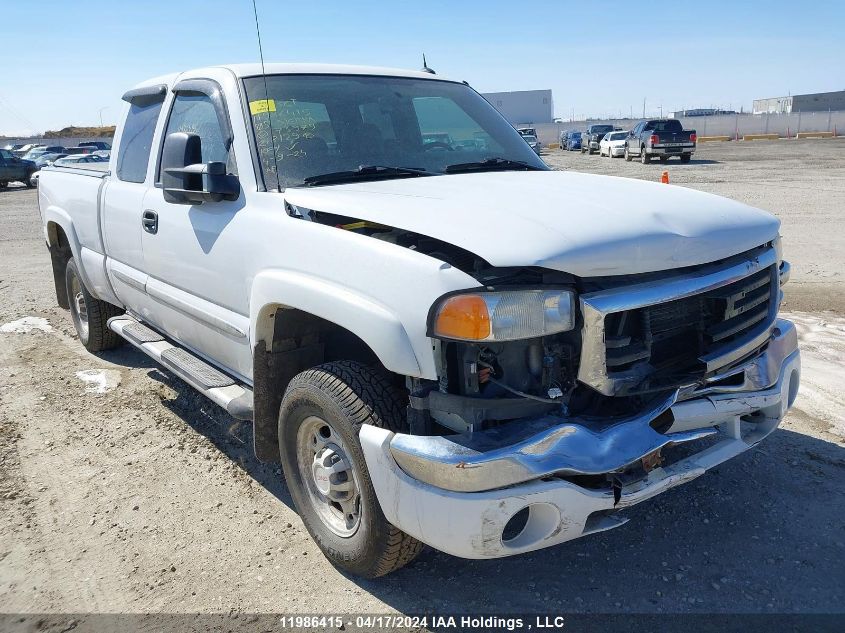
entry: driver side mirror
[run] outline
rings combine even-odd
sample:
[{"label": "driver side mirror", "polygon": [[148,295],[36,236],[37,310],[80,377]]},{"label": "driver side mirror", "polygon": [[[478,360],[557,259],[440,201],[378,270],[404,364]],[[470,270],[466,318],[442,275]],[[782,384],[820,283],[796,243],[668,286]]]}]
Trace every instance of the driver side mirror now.
[{"label": "driver side mirror", "polygon": [[201,204],[207,201],[236,200],[240,192],[240,186],[237,177],[226,173],[226,163],[215,161],[202,164],[202,148],[200,135],[174,131],[165,138],[162,154],[161,177],[164,199],[169,202],[180,204]]}]

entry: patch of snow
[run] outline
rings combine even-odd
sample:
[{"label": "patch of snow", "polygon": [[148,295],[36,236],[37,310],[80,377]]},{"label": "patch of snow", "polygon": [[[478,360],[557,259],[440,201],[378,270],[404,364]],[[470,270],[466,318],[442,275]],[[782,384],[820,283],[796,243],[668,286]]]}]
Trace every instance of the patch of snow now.
[{"label": "patch of snow", "polygon": [[86,392],[99,394],[106,393],[115,389],[120,382],[121,377],[119,372],[112,370],[83,370],[75,373],[78,378],[87,384]]},{"label": "patch of snow", "polygon": [[46,318],[29,316],[4,324],[0,328],[0,332],[5,333],[28,333],[34,330],[39,330],[44,332],[48,332],[52,331],[52,327]]},{"label": "patch of snow", "polygon": [[781,315],[795,323],[797,329],[802,363],[801,382],[799,392],[794,407],[806,414],[829,425],[829,432],[845,438],[845,392],[842,385],[845,362],[845,318],[829,313],[788,312]]}]

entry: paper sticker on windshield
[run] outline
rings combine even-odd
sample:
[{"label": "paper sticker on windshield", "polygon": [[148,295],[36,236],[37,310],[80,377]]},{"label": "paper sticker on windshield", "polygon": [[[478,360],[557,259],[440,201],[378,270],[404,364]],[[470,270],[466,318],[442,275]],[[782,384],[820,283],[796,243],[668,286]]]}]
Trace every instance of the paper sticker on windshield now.
[{"label": "paper sticker on windshield", "polygon": [[275,100],[269,99],[262,99],[249,102],[250,111],[253,116],[256,115],[269,112],[275,112],[276,110]]}]

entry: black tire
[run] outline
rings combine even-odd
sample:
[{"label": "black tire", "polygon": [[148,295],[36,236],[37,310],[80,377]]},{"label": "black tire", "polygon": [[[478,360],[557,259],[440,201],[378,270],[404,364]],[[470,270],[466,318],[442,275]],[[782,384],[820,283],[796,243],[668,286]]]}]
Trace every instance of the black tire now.
[{"label": "black tire", "polygon": [[645,147],[641,147],[640,158],[642,164],[649,164],[651,160],[650,156],[646,151]]},{"label": "black tire", "polygon": [[34,172],[27,174],[23,182],[27,188],[33,188],[37,186],[37,185],[32,182],[32,175]]},{"label": "black tire", "polygon": [[[391,381],[383,370],[352,361],[339,361],[324,364],[300,373],[291,380],[283,398],[279,415],[279,438],[281,461],[287,485],[297,510],[307,530],[328,560],[337,567],[357,576],[375,578],[392,572],[411,562],[421,551],[423,544],[388,522],[379,506],[358,438],[360,427],[366,423],[399,432],[405,425],[407,398]],[[339,535],[325,519],[326,509],[332,506],[327,497],[322,498],[325,508],[315,496],[311,481],[306,481],[303,471],[311,468],[302,463],[303,433],[315,419],[329,427],[327,436],[320,428],[323,438],[337,438],[338,444],[327,444],[323,446],[340,447],[344,462],[350,462],[354,486],[357,490],[359,511],[354,531],[347,535]],[[349,480],[348,471],[341,483]],[[353,515],[343,515],[342,521]]]},{"label": "black tire", "polygon": [[72,319],[81,343],[85,346],[88,351],[94,353],[118,347],[123,344],[123,339],[117,334],[108,328],[107,323],[110,318],[124,314],[122,309],[109,303],[93,297],[85,287],[74,259],[68,261],[66,268],[65,279],[68,298]]},{"label": "black tire", "polygon": [[7,187],[8,185],[8,183],[6,182],[0,182],[0,189],[3,189]]},{"label": "black tire", "polygon": [[689,163],[691,159],[691,154],[682,154],[679,160],[683,163]]},{"label": "black tire", "polygon": [[581,148],[581,153],[584,154],[587,150],[587,149],[583,147],[583,144]]},{"label": "black tire", "polygon": [[666,163],[667,162],[669,157],[667,156],[660,156],[659,158],[659,162],[664,163]]}]

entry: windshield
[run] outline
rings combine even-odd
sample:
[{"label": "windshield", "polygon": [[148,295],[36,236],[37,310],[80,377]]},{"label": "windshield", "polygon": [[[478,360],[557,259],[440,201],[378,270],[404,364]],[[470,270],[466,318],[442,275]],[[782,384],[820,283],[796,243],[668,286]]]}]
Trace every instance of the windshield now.
[{"label": "windshield", "polygon": [[614,141],[615,140],[624,140],[627,136],[627,132],[618,132],[610,134],[608,140]]},{"label": "windshield", "polygon": [[[504,160],[486,163],[488,169],[519,169],[518,163],[525,163],[535,169],[548,169],[515,130],[484,98],[465,85],[446,81],[409,78],[347,75],[272,75],[265,77],[251,77],[244,80],[258,153],[268,189],[275,188],[277,176],[280,188],[315,182],[315,176],[358,170],[362,165],[422,170],[424,174],[444,174],[450,166],[482,162],[492,158]],[[388,177],[407,175],[390,173]]]},{"label": "windshield", "polygon": [[604,134],[613,131],[613,126],[593,126],[591,129],[593,134]]}]

